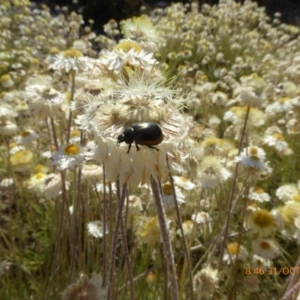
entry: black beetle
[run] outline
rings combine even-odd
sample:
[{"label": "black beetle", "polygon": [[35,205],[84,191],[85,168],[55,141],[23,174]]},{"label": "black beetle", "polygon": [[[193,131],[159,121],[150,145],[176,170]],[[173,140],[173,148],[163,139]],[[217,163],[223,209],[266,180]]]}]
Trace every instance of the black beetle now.
[{"label": "black beetle", "polygon": [[135,143],[137,151],[141,150],[138,145],[144,145],[150,148],[155,149],[159,151],[154,145],[160,144],[163,140],[163,134],[161,128],[157,124],[150,122],[143,122],[139,123],[134,123],[125,129],[123,133],[117,137],[117,145],[123,142],[129,145],[127,153],[129,153],[133,142]]}]

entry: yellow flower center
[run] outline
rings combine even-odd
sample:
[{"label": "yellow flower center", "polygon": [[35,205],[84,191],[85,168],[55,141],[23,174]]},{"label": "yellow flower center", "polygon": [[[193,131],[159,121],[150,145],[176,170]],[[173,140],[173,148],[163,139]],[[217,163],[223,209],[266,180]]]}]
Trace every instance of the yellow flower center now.
[{"label": "yellow flower center", "polygon": [[63,56],[66,58],[75,58],[82,57],[83,55],[81,51],[74,49],[69,49],[65,51],[64,50]]},{"label": "yellow flower center", "polygon": [[114,48],[114,50],[122,50],[127,53],[130,49],[134,49],[135,52],[140,52],[142,50],[141,46],[137,43],[133,41],[120,41]]},{"label": "yellow flower center", "polygon": [[22,150],[17,152],[10,157],[10,161],[13,167],[14,166],[15,166],[29,163],[33,158],[33,153],[29,150]]},{"label": "yellow flower center", "polygon": [[262,228],[268,227],[274,225],[275,219],[274,221],[274,217],[268,210],[262,209],[263,210],[259,210],[253,213],[252,219],[255,224]]},{"label": "yellow flower center", "polygon": [[271,248],[271,246],[267,241],[263,241],[260,243],[260,247],[264,250],[267,250]]},{"label": "yellow flower center", "polygon": [[73,137],[79,137],[81,132],[78,130],[73,130],[72,132],[71,130],[70,136]]},{"label": "yellow flower center", "polygon": [[204,81],[207,81],[208,79],[207,75],[203,74],[204,75],[201,75],[200,79]]},{"label": "yellow flower center", "polygon": [[23,131],[22,133],[21,131],[21,136],[24,137],[28,136],[29,134],[30,136],[30,132],[28,131]]},{"label": "yellow flower center", "polygon": [[182,177],[179,179],[183,182],[188,182],[188,179],[186,177]]},{"label": "yellow flower center", "polygon": [[147,283],[151,283],[155,281],[155,274],[153,272],[149,272],[146,278]]},{"label": "yellow flower center", "polygon": [[288,224],[292,224],[294,223],[294,219],[300,212],[300,203],[297,201],[290,201],[285,204],[280,211],[282,217],[285,223],[286,222]]},{"label": "yellow flower center", "polygon": [[64,153],[67,155],[77,155],[80,151],[79,147],[78,146],[74,144],[72,144],[68,145],[64,150]]},{"label": "yellow flower center", "polygon": [[256,156],[258,152],[258,149],[255,147],[251,147],[250,146],[249,151],[250,156]]},{"label": "yellow flower center", "polygon": [[287,97],[282,97],[284,98],[280,98],[278,101],[279,104],[283,104],[291,99]]},{"label": "yellow flower center", "polygon": [[44,93],[42,94],[44,98],[48,100],[48,99],[52,99],[56,97],[58,94],[54,89],[50,88],[44,88],[46,89],[42,92]]},{"label": "yellow flower center", "polygon": [[59,54],[60,50],[59,49],[55,47],[51,47],[49,52],[52,56],[53,55]]},{"label": "yellow flower center", "polygon": [[6,75],[1,76],[0,80],[1,82],[5,82],[11,80],[11,76],[8,74],[4,74]]},{"label": "yellow flower center", "polygon": [[284,141],[285,140],[282,134],[276,133],[271,136],[277,140],[282,141]]},{"label": "yellow flower center", "polygon": [[261,259],[256,259],[255,262],[257,266],[263,266],[263,263]]},{"label": "yellow flower center", "polygon": [[231,243],[227,245],[227,247],[229,254],[234,255],[236,255],[238,252],[240,246],[239,245],[237,242],[233,242],[235,243]]},{"label": "yellow flower center", "polygon": [[163,193],[167,195],[170,195],[174,194],[172,192],[172,185],[169,183],[167,183],[163,185]]},{"label": "yellow flower center", "polygon": [[258,194],[263,194],[264,192],[264,190],[262,188],[258,187],[254,189],[254,192]]},{"label": "yellow flower center", "polygon": [[300,194],[297,194],[293,196],[293,200],[297,202],[300,202]]},{"label": "yellow flower center", "polygon": [[38,173],[35,175],[36,179],[41,179],[45,177],[43,173]]},{"label": "yellow flower center", "polygon": [[37,58],[31,58],[30,63],[33,65],[39,65],[40,62],[39,61]]},{"label": "yellow flower center", "polygon": [[46,174],[48,171],[48,167],[45,166],[41,164],[37,164],[34,168],[34,173],[42,173]]}]

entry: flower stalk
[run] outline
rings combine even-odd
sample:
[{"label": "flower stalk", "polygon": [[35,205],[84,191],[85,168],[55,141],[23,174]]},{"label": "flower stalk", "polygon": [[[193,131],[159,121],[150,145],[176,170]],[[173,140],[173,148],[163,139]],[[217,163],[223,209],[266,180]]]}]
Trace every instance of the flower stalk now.
[{"label": "flower stalk", "polygon": [[165,262],[166,262],[167,272],[166,276],[168,277],[170,283],[171,295],[171,300],[179,300],[179,295],[178,288],[176,271],[175,266],[173,252],[170,239],[167,222],[163,205],[162,201],[161,192],[159,187],[159,183],[151,175],[151,186],[158,217],[161,233]]}]

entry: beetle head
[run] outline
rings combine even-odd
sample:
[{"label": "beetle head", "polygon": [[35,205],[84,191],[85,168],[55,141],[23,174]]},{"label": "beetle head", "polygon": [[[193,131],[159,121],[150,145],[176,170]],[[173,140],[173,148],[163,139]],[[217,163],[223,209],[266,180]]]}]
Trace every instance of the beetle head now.
[{"label": "beetle head", "polygon": [[129,144],[133,143],[134,139],[134,129],[131,127],[127,127],[129,128],[126,128],[122,134],[118,136],[117,141],[117,145],[118,145],[123,142],[127,143],[125,144]]},{"label": "beetle head", "polygon": [[120,143],[121,143],[125,141],[124,134],[122,134],[118,136],[117,140],[117,144],[119,147]]}]

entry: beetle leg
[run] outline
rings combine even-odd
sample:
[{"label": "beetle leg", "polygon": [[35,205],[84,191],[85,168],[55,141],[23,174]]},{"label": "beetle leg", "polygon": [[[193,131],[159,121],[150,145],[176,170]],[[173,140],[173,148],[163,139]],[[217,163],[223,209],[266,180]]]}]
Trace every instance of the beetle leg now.
[{"label": "beetle leg", "polygon": [[137,151],[140,151],[140,149],[137,143],[135,142],[136,147]]},{"label": "beetle leg", "polygon": [[131,144],[132,146],[131,142],[128,147],[128,149],[127,153],[129,153],[131,148]]},{"label": "beetle leg", "polygon": [[154,149],[158,151],[159,151],[159,149],[151,145],[147,145],[148,148]]}]

